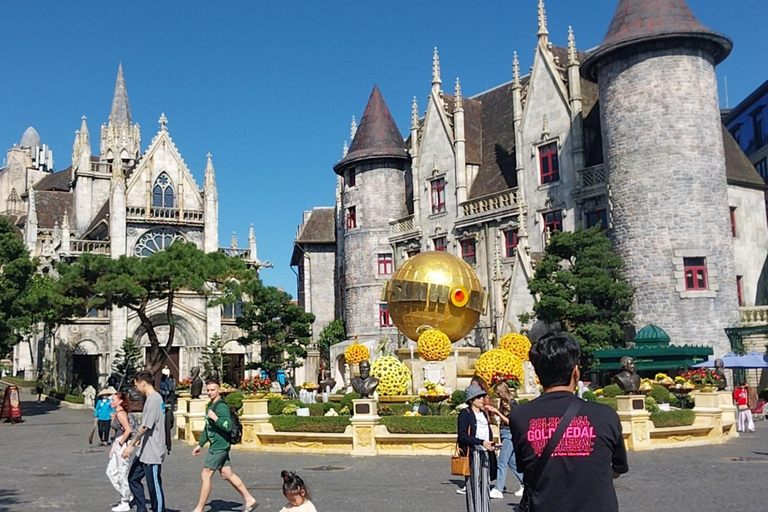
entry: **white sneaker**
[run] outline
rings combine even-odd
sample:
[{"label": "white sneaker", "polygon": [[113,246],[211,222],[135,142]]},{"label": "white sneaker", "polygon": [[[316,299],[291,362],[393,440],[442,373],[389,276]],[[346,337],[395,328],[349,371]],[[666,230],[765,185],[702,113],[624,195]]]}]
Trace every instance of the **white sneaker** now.
[{"label": "white sneaker", "polygon": [[129,502],[121,502],[121,503],[111,509],[114,512],[129,512],[131,509]]},{"label": "white sneaker", "polygon": [[502,492],[495,488],[491,490],[490,494],[490,498],[493,499],[501,499],[504,497]]},{"label": "white sneaker", "polygon": [[521,485],[520,489],[513,494],[518,497],[522,497],[524,493],[524,486]]},{"label": "white sneaker", "polygon": [[463,487],[456,490],[456,492],[457,494],[464,495],[466,494],[466,487]]}]

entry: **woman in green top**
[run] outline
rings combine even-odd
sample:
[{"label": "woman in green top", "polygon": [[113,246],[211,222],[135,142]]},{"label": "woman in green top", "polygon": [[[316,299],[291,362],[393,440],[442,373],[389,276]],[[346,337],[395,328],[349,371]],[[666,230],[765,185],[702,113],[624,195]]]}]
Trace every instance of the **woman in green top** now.
[{"label": "woman in green top", "polygon": [[211,379],[207,382],[206,389],[210,402],[206,409],[206,423],[200,438],[199,444],[193,449],[193,455],[198,456],[206,442],[211,442],[201,476],[202,483],[199,501],[193,512],[202,512],[210,494],[213,474],[218,470],[221,474],[222,478],[230,483],[244,499],[245,503],[244,511],[248,512],[254,509],[257,503],[256,499],[251,495],[241,480],[231,469],[229,454],[230,446],[228,433],[232,430],[232,419],[229,407],[221,398],[220,391],[220,384],[216,379]]}]

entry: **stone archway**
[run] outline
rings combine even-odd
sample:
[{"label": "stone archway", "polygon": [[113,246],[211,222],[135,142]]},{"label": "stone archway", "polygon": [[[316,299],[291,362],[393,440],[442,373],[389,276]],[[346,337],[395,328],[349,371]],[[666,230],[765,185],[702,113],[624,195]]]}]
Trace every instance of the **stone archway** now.
[{"label": "stone archway", "polygon": [[225,374],[223,377],[224,382],[236,386],[245,378],[246,348],[235,340],[230,340],[223,346],[223,351],[227,360],[227,366]]},{"label": "stone archway", "polygon": [[84,339],[77,342],[70,348],[68,360],[68,380],[72,383],[73,387],[79,386],[81,390],[85,387],[90,386],[98,390],[100,387],[100,376],[105,373],[106,358],[106,353],[102,346],[96,341],[91,339]]},{"label": "stone archway", "polygon": [[[180,315],[174,315],[174,320],[176,327],[172,348],[167,353],[168,357],[166,362],[175,380],[181,380],[188,377],[192,367],[199,365],[200,353],[203,344],[204,334],[204,328],[197,325],[194,320]],[[160,345],[164,349],[171,329],[164,314],[151,316]],[[150,345],[149,338],[143,326],[139,324],[133,329],[133,336],[144,350],[142,356],[146,362],[146,352]]]}]

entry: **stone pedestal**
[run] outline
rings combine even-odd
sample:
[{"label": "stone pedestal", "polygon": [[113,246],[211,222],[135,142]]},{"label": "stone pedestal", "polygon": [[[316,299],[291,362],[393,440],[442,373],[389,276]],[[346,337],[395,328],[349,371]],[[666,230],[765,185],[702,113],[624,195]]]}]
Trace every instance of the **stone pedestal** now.
[{"label": "stone pedestal", "polygon": [[407,348],[397,349],[396,354],[411,372],[412,378],[412,393],[416,394],[419,388],[424,388],[423,383],[425,379],[425,369],[429,370],[436,364],[441,364],[444,378],[444,386],[454,391],[458,389],[465,389],[469,384],[471,377],[474,373],[474,366],[481,352],[479,348],[473,347],[452,348],[451,355],[444,362],[428,362],[421,359],[418,350]]},{"label": "stone pedestal", "polygon": [[186,426],[187,420],[186,416],[189,411],[189,403],[191,398],[188,394],[185,396],[179,396],[177,399],[177,407],[175,412],[176,436],[179,439],[186,439]]},{"label": "stone pedestal", "polygon": [[[304,366],[305,380],[317,384],[320,365],[320,351],[316,349],[311,349],[307,351],[307,355],[304,361]],[[297,386],[303,384],[300,382],[296,382]]]},{"label": "stone pedestal", "polygon": [[731,393],[727,391],[719,391],[717,393],[719,397],[719,405],[721,412],[721,420],[724,431],[729,435],[736,434],[736,425],[738,414],[737,407],[734,405]]},{"label": "stone pedestal", "polygon": [[627,449],[638,451],[651,448],[651,438],[650,433],[653,425],[650,419],[650,414],[645,407],[645,397],[642,395],[622,395],[617,397],[617,412],[621,422],[623,434],[628,432],[629,436],[626,440]]},{"label": "stone pedestal", "polygon": [[354,456],[374,456],[378,453],[375,436],[379,433],[383,433],[384,427],[380,425],[381,418],[378,416],[377,409],[378,402],[374,399],[364,398],[353,400],[354,415],[350,418],[353,437],[353,449],[351,453]]},{"label": "stone pedestal", "polygon": [[710,427],[711,431],[708,437],[714,442],[720,441],[723,437],[721,399],[718,392],[695,392],[694,397],[695,406],[693,410],[695,414],[694,426],[701,427]]},{"label": "stone pedestal", "polygon": [[205,408],[210,399],[204,398],[190,398],[188,407],[189,411],[186,415],[185,438],[188,442],[193,442],[199,439],[199,436],[205,426]]},{"label": "stone pedestal", "polygon": [[245,446],[253,446],[257,447],[261,445],[257,433],[274,432],[274,428],[269,421],[270,416],[268,412],[268,399],[243,399],[243,413],[240,418],[243,428],[243,433],[242,444]]}]

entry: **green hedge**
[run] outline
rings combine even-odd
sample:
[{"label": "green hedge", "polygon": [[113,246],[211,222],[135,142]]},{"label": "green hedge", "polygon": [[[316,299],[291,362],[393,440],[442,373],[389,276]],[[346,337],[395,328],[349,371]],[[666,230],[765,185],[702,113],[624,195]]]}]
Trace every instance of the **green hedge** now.
[{"label": "green hedge", "polygon": [[38,381],[32,380],[25,380],[17,377],[7,376],[2,378],[2,380],[11,384],[15,385],[19,387],[35,387]]},{"label": "green hedge", "polygon": [[84,404],[84,396],[82,395],[75,396],[75,395],[66,394],[64,397],[64,400],[71,403],[78,404]]},{"label": "green hedge", "polygon": [[312,417],[282,416],[271,416],[270,422],[278,432],[305,432],[328,433],[343,433],[350,422],[349,417]]},{"label": "green hedge", "polygon": [[388,416],[382,418],[381,423],[386,426],[389,432],[395,434],[457,434],[457,416],[428,416],[416,417]]},{"label": "green hedge", "polygon": [[612,409],[617,410],[617,399],[614,397],[611,397],[607,398],[600,398],[596,401],[599,403],[607,405],[612,408]]},{"label": "green hedge", "polygon": [[603,388],[603,396],[607,398],[612,398],[623,394],[624,393],[618,385],[614,384],[610,384]]},{"label": "green hedge", "polygon": [[658,384],[654,384],[651,391],[648,394],[648,396],[653,398],[658,403],[670,403],[670,398],[671,394],[667,388]]},{"label": "green hedge", "polygon": [[650,418],[656,428],[660,428],[667,427],[688,426],[692,425],[695,419],[695,414],[693,410],[687,410],[671,411],[662,411],[651,413]]},{"label": "green hedge", "polygon": [[224,400],[227,405],[233,408],[238,412],[242,407],[242,403],[244,398],[244,394],[240,392],[233,392],[228,394],[227,394]]}]

